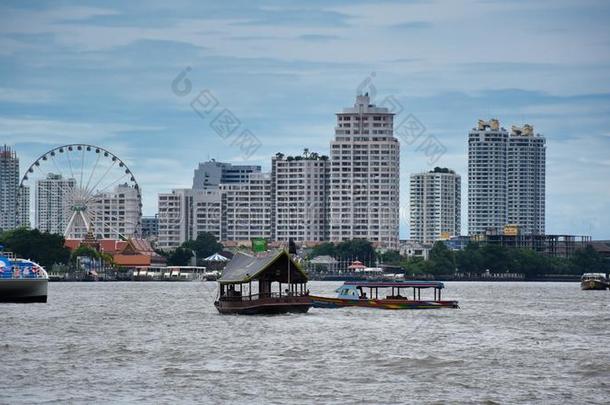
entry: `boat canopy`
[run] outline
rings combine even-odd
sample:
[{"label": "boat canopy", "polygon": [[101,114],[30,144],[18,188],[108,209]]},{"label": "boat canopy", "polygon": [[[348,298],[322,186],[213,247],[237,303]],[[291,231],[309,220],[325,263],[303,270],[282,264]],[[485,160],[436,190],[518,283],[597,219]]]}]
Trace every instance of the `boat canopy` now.
[{"label": "boat canopy", "polygon": [[355,281],[349,281],[344,283],[344,285],[371,288],[433,288],[440,289],[444,288],[444,283],[437,281],[399,281],[371,282],[365,281],[361,282]]},{"label": "boat canopy", "polygon": [[[260,256],[255,256],[240,252],[234,255],[223,271],[221,276],[218,281],[222,284],[228,284],[247,283],[254,280],[258,280],[277,281],[281,283],[287,283],[290,279],[290,283],[306,283],[308,279],[307,276],[300,267],[290,256],[285,250],[282,250]],[[290,269],[290,277],[288,277],[288,269]]]}]

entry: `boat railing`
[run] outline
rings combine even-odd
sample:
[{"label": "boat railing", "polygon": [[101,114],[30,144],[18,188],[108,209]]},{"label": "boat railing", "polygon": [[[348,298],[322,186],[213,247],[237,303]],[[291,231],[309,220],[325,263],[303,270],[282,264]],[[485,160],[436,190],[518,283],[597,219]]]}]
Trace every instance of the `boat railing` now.
[{"label": "boat railing", "polygon": [[220,300],[225,301],[234,301],[238,302],[245,301],[256,301],[270,299],[287,299],[301,297],[306,295],[302,294],[290,294],[284,293],[282,294],[275,292],[271,293],[262,293],[247,295],[236,295],[232,296],[228,295],[222,296],[221,295]]}]

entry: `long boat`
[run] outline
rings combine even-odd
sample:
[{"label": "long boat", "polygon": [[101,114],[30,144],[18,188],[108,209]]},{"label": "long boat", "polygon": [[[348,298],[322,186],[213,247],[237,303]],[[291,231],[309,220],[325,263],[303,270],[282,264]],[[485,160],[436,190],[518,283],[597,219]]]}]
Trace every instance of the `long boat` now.
[{"label": "long boat", "polygon": [[0,255],[0,302],[5,303],[20,303],[47,302],[48,277],[47,273],[43,267],[32,261],[18,258],[7,252],[2,252]]},{"label": "long boat", "polygon": [[219,286],[219,295],[214,304],[217,310],[222,314],[241,314],[246,315],[292,313],[305,313],[311,308],[311,302],[307,285],[308,278],[299,265],[291,257],[287,251],[281,251],[254,255],[238,252],[223,270],[222,275],[218,280]]},{"label": "long boat", "polygon": [[[442,300],[442,290],[445,284],[435,281],[397,281],[375,282],[354,282],[346,282],[340,287],[335,290],[338,297],[310,296],[314,308],[364,307],[384,309],[428,309],[451,308],[459,308],[457,300]],[[422,299],[422,290],[433,290],[433,299]],[[382,293],[380,299],[380,289]]]}]

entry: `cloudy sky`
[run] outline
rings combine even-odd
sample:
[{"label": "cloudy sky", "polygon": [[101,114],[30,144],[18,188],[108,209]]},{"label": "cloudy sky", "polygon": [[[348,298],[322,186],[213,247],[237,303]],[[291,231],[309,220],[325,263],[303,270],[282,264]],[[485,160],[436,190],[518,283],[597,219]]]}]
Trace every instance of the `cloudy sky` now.
[{"label": "cloudy sky", "polygon": [[[144,7],[125,1],[84,2],[4,1],[0,7],[0,142],[15,146],[24,166],[52,147],[70,143],[91,143],[110,149],[127,162],[144,190],[144,214],[156,212],[156,193],[190,185],[195,164],[208,159],[261,164],[268,169],[272,153],[298,153],[305,148],[327,154],[337,112],[353,103],[356,92],[366,86],[379,102],[390,95],[403,106],[403,116],[413,115],[424,125],[427,135],[435,136],[448,150],[436,164],[453,168],[463,176],[463,232],[466,228],[467,133],[480,118],[498,117],[504,127],[529,123],[547,138],[547,233],[593,234],[594,238],[610,238],[610,7],[608,1],[520,1],[355,1],[173,1],[148,1]],[[408,174],[431,169],[429,158],[414,144],[401,146],[401,237],[408,237]],[[235,134],[224,139],[211,128],[212,115],[198,114],[189,105],[205,89],[220,111],[227,108],[241,125]],[[235,136],[247,128],[263,145],[252,154],[244,153]],[[184,71],[191,88],[171,84]]]}]

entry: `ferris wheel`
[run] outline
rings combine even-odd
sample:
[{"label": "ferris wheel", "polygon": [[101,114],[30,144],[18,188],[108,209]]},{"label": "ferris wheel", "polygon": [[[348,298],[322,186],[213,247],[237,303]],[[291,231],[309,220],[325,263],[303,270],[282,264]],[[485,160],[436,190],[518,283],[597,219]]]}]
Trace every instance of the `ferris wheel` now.
[{"label": "ferris wheel", "polygon": [[33,222],[35,227],[42,231],[62,234],[67,238],[82,239],[91,234],[98,239],[126,239],[141,234],[142,201],[141,190],[132,172],[122,160],[111,152],[101,147],[85,144],[69,144],[52,149],[41,155],[29,167],[22,178],[18,189],[17,216],[21,226],[28,226]]}]

